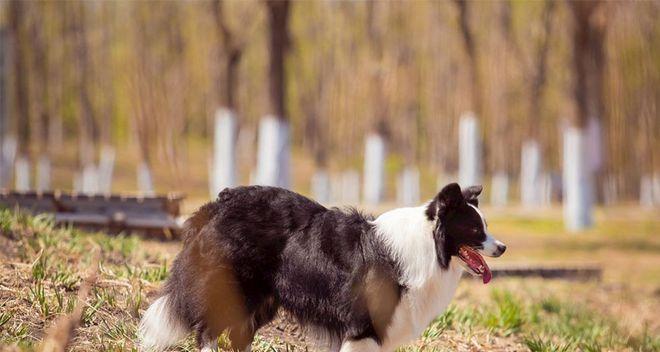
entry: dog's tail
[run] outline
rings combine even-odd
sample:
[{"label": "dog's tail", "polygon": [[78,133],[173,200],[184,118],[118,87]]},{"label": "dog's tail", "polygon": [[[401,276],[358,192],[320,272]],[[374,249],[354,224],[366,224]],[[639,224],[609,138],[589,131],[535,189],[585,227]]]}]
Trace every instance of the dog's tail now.
[{"label": "dog's tail", "polygon": [[[181,305],[176,303],[187,297],[187,287],[185,282],[181,282],[182,277],[186,277],[186,265],[181,264],[187,260],[180,254],[174,262],[168,281],[165,285],[163,295],[151,304],[143,316],[138,329],[138,335],[141,351],[160,351],[174,344],[185,337],[190,331],[190,325],[183,318],[185,313],[181,309]],[[183,237],[184,247],[193,239],[210,220],[217,205],[214,201],[203,206],[186,221],[183,228]]]},{"label": "dog's tail", "polygon": [[139,326],[138,335],[142,351],[160,351],[177,342],[186,336],[190,329],[182,322],[181,318],[177,315],[174,307],[171,303],[170,295],[168,294],[159,298],[151,304],[143,316]]}]

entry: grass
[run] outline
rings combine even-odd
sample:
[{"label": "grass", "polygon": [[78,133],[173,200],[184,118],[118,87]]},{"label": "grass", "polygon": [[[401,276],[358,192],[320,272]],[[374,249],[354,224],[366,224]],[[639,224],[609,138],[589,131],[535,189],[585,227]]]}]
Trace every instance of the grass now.
[{"label": "grass", "polygon": [[[77,293],[88,269],[98,257],[98,278],[89,295],[71,349],[75,351],[135,351],[136,327],[140,316],[168,274],[168,267],[179,245],[145,241],[133,236],[108,236],[98,233],[87,233],[71,228],[56,228],[51,218],[44,216],[29,216],[8,210],[0,210],[0,347],[10,347],[28,351],[35,349],[54,320],[73,311]],[[420,339],[400,351],[510,350],[549,351],[660,351],[659,323],[653,309],[657,309],[660,299],[658,282],[643,291],[622,281],[608,281],[601,283],[569,283],[556,281],[499,279],[486,286],[473,281],[462,281],[452,306],[429,326]],[[253,344],[254,351],[305,351],[304,344],[291,334],[273,328],[261,332]],[[544,245],[548,243],[554,220],[539,224],[507,218],[491,221],[491,227],[501,226],[507,234],[528,233]],[[632,224],[630,238],[655,243],[656,239],[646,233],[648,226]],[[557,242],[577,253],[584,250],[579,238],[563,235]],[[190,337],[172,349],[178,351],[194,351],[196,346]],[[619,250],[642,255],[652,250],[630,246]],[[603,242],[620,241],[622,236],[616,231],[604,236]],[[513,242],[522,245],[531,239],[508,235]],[[611,248],[595,250],[609,256]],[[583,235],[589,242],[594,234],[587,233]],[[220,346],[228,343],[224,337],[220,339]],[[578,242],[578,247],[570,247],[570,242]],[[651,228],[654,232],[658,225],[652,224]],[[540,245],[534,242],[528,248]]]}]

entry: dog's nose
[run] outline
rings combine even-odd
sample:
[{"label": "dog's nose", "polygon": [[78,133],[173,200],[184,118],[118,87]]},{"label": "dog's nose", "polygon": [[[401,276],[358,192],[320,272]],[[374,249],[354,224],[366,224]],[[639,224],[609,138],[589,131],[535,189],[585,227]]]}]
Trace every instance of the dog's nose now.
[{"label": "dog's nose", "polygon": [[502,255],[506,250],[506,245],[502,244],[498,244],[497,247],[498,251],[498,255]]}]

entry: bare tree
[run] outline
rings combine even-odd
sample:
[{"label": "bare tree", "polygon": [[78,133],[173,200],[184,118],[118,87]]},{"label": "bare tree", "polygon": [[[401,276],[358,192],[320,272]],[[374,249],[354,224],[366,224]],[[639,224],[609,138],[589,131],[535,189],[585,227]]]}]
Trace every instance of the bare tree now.
[{"label": "bare tree", "polygon": [[9,151],[5,150],[5,146],[9,127],[9,118],[7,90],[9,51],[10,48],[9,43],[7,30],[3,25],[0,29],[0,188],[7,188],[11,172],[11,163],[8,159],[7,155]]},{"label": "bare tree", "polygon": [[290,187],[290,161],[289,140],[290,128],[288,122],[288,112],[286,106],[287,99],[286,95],[287,87],[285,68],[285,61],[290,45],[288,27],[290,8],[289,0],[281,1],[271,0],[265,2],[269,20],[269,102],[267,110],[268,115],[261,120],[259,138],[258,165],[256,179],[257,183],[285,187]]},{"label": "bare tree", "polygon": [[237,38],[237,34],[229,25],[227,17],[224,8],[224,2],[220,0],[215,0],[211,3],[213,11],[214,20],[218,37],[218,58],[223,68],[218,71],[218,76],[216,79],[219,94],[218,99],[220,105],[232,110],[236,110],[236,92],[238,89],[238,70],[243,52],[244,43],[240,42]]},{"label": "bare tree", "polygon": [[214,0],[211,4],[215,22],[217,34],[218,67],[216,80],[219,106],[215,113],[214,125],[215,125],[213,161],[210,179],[210,192],[212,197],[226,187],[236,186],[237,173],[236,152],[236,142],[238,121],[237,116],[237,104],[236,93],[238,89],[238,70],[243,51],[243,45],[237,38],[236,33],[230,28],[227,14],[224,9],[224,3],[219,0]]},{"label": "bare tree", "polygon": [[600,2],[568,2],[574,21],[573,38],[573,56],[574,96],[576,111],[574,126],[566,131],[564,143],[564,197],[565,223],[570,230],[578,230],[592,225],[592,208],[595,192],[594,174],[600,166],[600,129],[592,127],[588,132],[590,122],[597,125],[604,113],[603,94],[603,79],[605,64],[604,45],[606,17]]},{"label": "bare tree", "polygon": [[27,4],[19,0],[14,0],[9,3],[9,23],[13,57],[13,85],[17,127],[17,151],[15,180],[17,189],[26,191],[29,187],[29,166],[30,152],[29,145],[31,116],[30,111],[29,80],[29,64],[27,51],[26,28],[26,14],[25,7]]},{"label": "bare tree", "polygon": [[288,30],[288,24],[290,9],[290,1],[286,0],[280,1],[266,1],[270,26],[269,37],[269,92],[270,104],[269,111],[280,119],[287,119],[286,98],[287,85],[285,75],[285,57],[287,52],[290,48],[290,40]]},{"label": "bare tree", "polygon": [[383,68],[383,55],[384,49],[383,36],[376,22],[377,9],[375,0],[367,2],[367,15],[366,28],[371,60],[376,69],[371,73],[369,79],[371,86],[372,117],[365,143],[363,186],[365,201],[373,204],[381,202],[384,198],[385,192],[385,161],[387,152],[388,126],[387,122],[388,104],[385,94],[385,74]]},{"label": "bare tree", "polygon": [[38,155],[36,173],[36,189],[41,191],[50,189],[51,151],[54,149],[50,140],[51,134],[49,131],[52,108],[51,104],[50,81],[50,60],[48,40],[46,36],[46,32],[42,27],[44,20],[38,20],[44,13],[44,7],[48,5],[45,3],[34,3],[33,19],[30,26],[31,42],[31,48],[33,52],[34,75],[35,81],[34,87],[36,91],[36,104],[37,109],[34,121],[33,136],[32,141],[37,147],[37,151]]},{"label": "bare tree", "polygon": [[75,61],[78,66],[76,88],[78,95],[78,109],[79,123],[78,127],[80,175],[80,189],[87,193],[94,193],[98,191],[96,156],[98,143],[99,131],[91,96],[91,90],[93,74],[90,58],[87,31],[87,5],[83,2],[70,3],[70,10],[72,14],[69,25],[71,36],[74,42],[74,55]]},{"label": "bare tree", "polygon": [[100,152],[98,166],[98,190],[102,193],[110,193],[112,189],[112,184],[115,156],[115,151],[113,133],[114,110],[115,96],[113,77],[116,74],[111,55],[111,49],[112,45],[115,40],[114,36],[115,30],[114,24],[116,5],[114,2],[104,2],[101,5],[101,33],[98,63],[101,67],[96,71],[98,86],[104,91],[100,98],[99,129]]},{"label": "bare tree", "polygon": [[553,22],[553,16],[556,5],[554,0],[546,0],[542,16],[543,26],[543,31],[541,41],[536,50],[533,71],[531,75],[530,99],[527,135],[531,138],[538,138],[539,134],[539,120],[541,115],[541,104],[543,91],[547,78],[547,62],[553,30],[552,26]]},{"label": "bare tree", "polygon": [[471,99],[472,107],[477,115],[477,116],[481,116],[483,112],[483,105],[481,87],[481,78],[479,73],[478,60],[478,55],[474,36],[469,22],[470,12],[470,8],[468,2],[465,0],[453,0],[459,9],[459,22],[461,33],[463,38],[464,48],[468,58],[468,63],[470,76],[471,90]]}]

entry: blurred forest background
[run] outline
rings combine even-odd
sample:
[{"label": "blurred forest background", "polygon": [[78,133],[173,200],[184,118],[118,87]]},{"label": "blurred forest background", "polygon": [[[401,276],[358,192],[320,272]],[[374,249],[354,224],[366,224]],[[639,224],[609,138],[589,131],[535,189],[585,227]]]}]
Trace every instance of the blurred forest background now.
[{"label": "blurred forest background", "polygon": [[[514,187],[521,171],[521,147],[531,139],[540,145],[543,171],[562,177],[562,131],[568,126],[588,127],[594,120],[602,138],[602,149],[595,161],[599,200],[638,200],[645,181],[652,192],[660,181],[660,117],[660,1],[620,2],[505,1],[479,2],[421,1],[407,2],[362,2],[302,1],[289,4],[252,1],[209,2],[83,1],[3,1],[0,5],[2,80],[0,137],[3,141],[3,186],[30,189],[84,189],[86,170],[110,168],[112,176],[101,189],[126,192],[155,186],[155,191],[181,191],[198,198],[208,198],[216,108],[227,107],[237,116],[237,183],[249,183],[256,163],[260,119],[269,113],[290,121],[291,187],[308,194],[314,170],[326,170],[331,174],[362,171],[365,136],[375,132],[387,141],[384,200],[395,199],[397,176],[408,167],[418,168],[422,197],[431,197],[441,181],[454,178],[459,169],[459,117],[472,110],[480,123],[484,175],[506,175],[511,183],[510,199],[519,199],[519,187]],[[280,84],[273,85],[273,59],[273,42],[280,46],[283,70]],[[17,187],[12,180],[28,170],[30,182]],[[39,167],[51,169],[50,176],[39,176]],[[146,169],[154,180],[137,178]],[[590,60],[580,63],[581,52],[588,52]],[[10,160],[23,166],[12,169]]]}]

